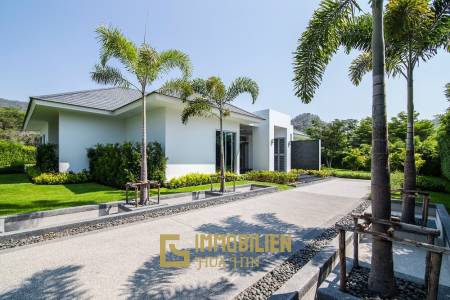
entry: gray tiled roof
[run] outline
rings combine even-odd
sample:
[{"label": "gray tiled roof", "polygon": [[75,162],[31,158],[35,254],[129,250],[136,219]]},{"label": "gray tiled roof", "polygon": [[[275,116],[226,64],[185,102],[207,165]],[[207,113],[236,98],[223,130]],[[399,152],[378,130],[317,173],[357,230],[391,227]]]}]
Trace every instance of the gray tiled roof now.
[{"label": "gray tiled roof", "polygon": [[[119,88],[107,88],[105,89],[100,89],[80,91],[55,94],[29,97],[32,99],[42,100],[47,101],[83,107],[103,110],[108,111],[114,111],[137,100],[141,97],[139,92],[133,89]],[[230,104],[228,104],[230,111],[239,114],[260,119],[264,119],[261,117]],[[178,97],[173,97],[180,100]]]},{"label": "gray tiled roof", "polygon": [[31,97],[33,99],[43,100],[48,101],[72,105],[103,110],[109,111],[113,111],[130,103],[140,98],[140,93],[134,89],[118,88],[109,88],[105,89],[101,89],[81,91],[56,94],[47,95]]}]

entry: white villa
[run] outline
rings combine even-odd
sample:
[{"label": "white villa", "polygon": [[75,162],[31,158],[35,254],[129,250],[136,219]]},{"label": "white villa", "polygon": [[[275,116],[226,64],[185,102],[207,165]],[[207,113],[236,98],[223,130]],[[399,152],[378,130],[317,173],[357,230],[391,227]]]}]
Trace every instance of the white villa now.
[{"label": "white villa", "polygon": [[[57,143],[59,154],[59,171],[80,171],[89,167],[86,149],[100,143],[140,142],[141,103],[140,94],[135,90],[119,88],[109,88],[31,97],[24,122],[24,130],[40,131],[42,143]],[[166,175],[168,179],[193,172],[214,173],[219,166],[218,131],[219,123],[217,119],[205,118],[192,118],[185,126],[181,121],[181,112],[185,105],[181,99],[156,92],[147,94],[147,119],[148,141],[160,142],[168,159]],[[270,109],[251,113],[230,104],[231,115],[224,120],[225,138],[225,163],[228,170],[238,173],[248,170],[279,170],[288,171],[291,167],[291,153],[290,148],[293,137],[293,128],[290,122],[290,116]]]}]

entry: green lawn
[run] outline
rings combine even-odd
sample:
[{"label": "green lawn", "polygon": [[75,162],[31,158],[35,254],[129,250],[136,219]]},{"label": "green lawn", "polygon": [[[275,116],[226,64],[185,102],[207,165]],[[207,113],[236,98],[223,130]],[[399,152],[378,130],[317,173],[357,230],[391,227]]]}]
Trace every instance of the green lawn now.
[{"label": "green lawn", "polygon": [[[430,198],[432,203],[438,203],[443,204],[446,208],[449,213],[450,211],[450,195],[449,193],[435,192],[431,192],[430,190],[429,195],[430,193]],[[398,192],[393,194],[393,198],[396,199],[400,199],[400,193]],[[418,198],[418,202],[422,202],[422,198]]]},{"label": "green lawn", "polygon": [[[58,185],[38,185],[32,184],[24,174],[2,174],[0,177],[0,215],[6,215],[23,213],[69,207],[83,205],[104,203],[124,199],[124,191],[93,183],[72,184]],[[161,188],[161,194],[169,194],[202,190],[209,189],[211,185],[202,185],[200,186],[189,187],[174,189]],[[268,185],[276,186],[282,190],[291,188],[286,185],[282,185],[266,183]],[[238,181],[239,185],[258,182],[242,181]],[[232,183],[227,183],[228,186],[232,186]],[[214,184],[216,189],[219,184]]]}]

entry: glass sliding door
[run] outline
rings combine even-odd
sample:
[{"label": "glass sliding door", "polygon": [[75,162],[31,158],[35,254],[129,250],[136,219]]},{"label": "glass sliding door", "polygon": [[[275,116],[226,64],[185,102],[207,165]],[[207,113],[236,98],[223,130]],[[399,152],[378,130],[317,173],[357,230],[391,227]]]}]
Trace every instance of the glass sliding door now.
[{"label": "glass sliding door", "polygon": [[[236,132],[223,131],[224,144],[224,148],[225,168],[226,171],[235,172],[236,147]],[[216,170],[220,170],[220,131],[216,131]]]}]

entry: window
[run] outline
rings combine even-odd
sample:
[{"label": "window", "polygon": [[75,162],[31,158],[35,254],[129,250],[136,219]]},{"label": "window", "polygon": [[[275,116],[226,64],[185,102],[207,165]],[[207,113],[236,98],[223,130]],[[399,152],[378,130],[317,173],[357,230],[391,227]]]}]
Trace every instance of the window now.
[{"label": "window", "polygon": [[[235,147],[236,143],[236,132],[223,131],[224,147],[225,169],[225,171],[235,172],[235,165],[236,151]],[[220,170],[220,131],[216,131],[216,170]]]}]

